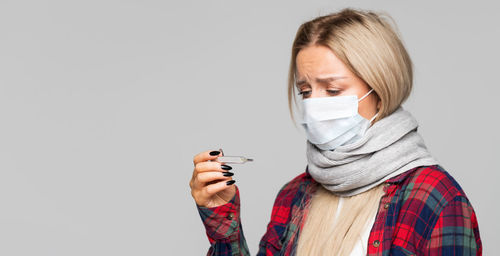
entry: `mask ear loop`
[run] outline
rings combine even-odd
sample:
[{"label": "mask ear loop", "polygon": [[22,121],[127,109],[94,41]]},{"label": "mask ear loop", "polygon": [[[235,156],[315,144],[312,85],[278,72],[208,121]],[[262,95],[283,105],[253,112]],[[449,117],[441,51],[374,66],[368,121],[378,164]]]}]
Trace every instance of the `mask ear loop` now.
[{"label": "mask ear loop", "polygon": [[374,89],[372,87],[372,89],[358,100],[358,102],[362,100],[370,94]]},{"label": "mask ear loop", "polygon": [[369,121],[369,126],[367,127],[369,127],[373,126],[372,121],[378,116],[379,112],[377,112]]},{"label": "mask ear loop", "polygon": [[369,121],[370,123],[378,116],[379,112],[377,112]]},{"label": "mask ear loop", "polygon": [[[360,101],[369,95],[374,89],[372,87],[372,89],[359,99],[358,102]],[[378,116],[379,112],[378,112],[369,120],[370,126],[373,124],[371,124],[374,119]]]}]

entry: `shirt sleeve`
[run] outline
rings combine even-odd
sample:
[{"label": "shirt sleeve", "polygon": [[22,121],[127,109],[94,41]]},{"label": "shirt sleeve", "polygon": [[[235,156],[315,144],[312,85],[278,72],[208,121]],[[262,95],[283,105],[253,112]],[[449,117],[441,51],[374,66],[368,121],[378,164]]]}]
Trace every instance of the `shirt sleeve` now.
[{"label": "shirt sleeve", "polygon": [[240,217],[240,200],[238,187],[236,185],[236,192],[233,198],[226,204],[215,207],[208,208],[197,205],[197,208],[203,223],[205,227],[207,236],[211,245],[206,255],[250,255],[243,232]]},{"label": "shirt sleeve", "polygon": [[464,196],[456,196],[453,200],[448,203],[442,210],[432,231],[430,238],[427,242],[426,250],[426,255],[482,255],[482,245],[480,237],[476,215],[468,199]]}]

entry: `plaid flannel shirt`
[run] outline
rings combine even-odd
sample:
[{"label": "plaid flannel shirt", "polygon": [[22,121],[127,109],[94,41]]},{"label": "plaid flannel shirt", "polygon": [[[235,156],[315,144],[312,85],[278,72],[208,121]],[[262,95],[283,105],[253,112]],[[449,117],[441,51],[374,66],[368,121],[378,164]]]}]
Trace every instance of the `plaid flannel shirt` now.
[{"label": "plaid flannel shirt", "polygon": [[[384,182],[384,194],[381,199],[375,221],[368,240],[367,255],[482,255],[482,248],[476,216],[471,204],[457,182],[439,165],[417,167]],[[295,255],[299,233],[309,210],[302,206],[313,196],[317,184],[311,177],[307,170],[300,174],[281,188],[276,198],[266,232],[260,240],[258,255]],[[210,245],[207,255],[250,255],[243,232],[239,215],[240,211],[239,191],[236,187],[236,194],[227,204],[216,207],[208,208],[197,206],[200,215],[204,224]],[[292,216],[304,216],[301,218],[292,218]]]}]

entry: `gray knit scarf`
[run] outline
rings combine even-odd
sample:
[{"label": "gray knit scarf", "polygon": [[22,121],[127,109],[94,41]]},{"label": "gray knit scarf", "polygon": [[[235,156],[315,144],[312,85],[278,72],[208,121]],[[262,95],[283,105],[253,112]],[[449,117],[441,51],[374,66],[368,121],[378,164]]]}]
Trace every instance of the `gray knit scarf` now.
[{"label": "gray knit scarf", "polygon": [[422,137],[417,131],[418,123],[414,117],[400,106],[391,114],[374,123],[359,140],[349,144],[340,146],[332,150],[321,150],[307,140],[307,147],[308,171],[314,180],[320,183],[323,187],[339,196],[351,196],[359,194],[382,183],[386,180],[396,176],[415,167],[438,164],[427,150]]}]

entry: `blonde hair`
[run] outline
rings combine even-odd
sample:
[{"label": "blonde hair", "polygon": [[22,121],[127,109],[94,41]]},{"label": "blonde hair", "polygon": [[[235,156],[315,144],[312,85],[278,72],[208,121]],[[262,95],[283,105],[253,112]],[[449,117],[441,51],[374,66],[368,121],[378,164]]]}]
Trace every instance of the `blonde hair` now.
[{"label": "blonde hair", "polygon": [[[393,19],[387,14],[346,8],[338,12],[318,17],[301,25],[296,34],[293,44],[288,79],[288,104],[292,120],[294,120],[292,102],[296,102],[295,94],[296,70],[296,57],[300,50],[310,46],[317,45],[326,46],[357,76],[373,89],[380,101],[379,113],[374,123],[391,114],[407,99],[412,89],[413,75],[413,66],[410,58],[398,34],[396,25],[392,26],[388,21]],[[348,255],[358,240],[370,217],[377,212],[379,200],[382,195],[382,188],[379,186],[363,193],[346,199],[339,216],[335,217],[338,204],[338,197],[320,186],[311,200],[307,216],[303,216],[304,223],[298,239],[297,255]]]},{"label": "blonde hair", "polygon": [[330,192],[320,185],[306,207],[309,209],[305,222],[299,234],[297,249],[297,256],[318,255],[349,255],[352,250],[361,237],[362,229],[367,228],[370,218],[374,217],[378,209],[379,201],[384,193],[382,184],[365,192],[348,198],[347,196],[337,217],[337,210],[339,197]]},{"label": "blonde hair", "polygon": [[397,32],[397,28],[394,22],[394,28],[387,20],[393,20],[389,14],[345,8],[340,12],[318,17],[301,25],[296,34],[292,47],[292,51],[288,77],[288,104],[292,120],[294,120],[292,102],[296,102],[295,94],[296,90],[296,57],[300,50],[309,46],[316,45],[326,46],[357,76],[372,88],[382,103],[378,115],[374,122],[379,120],[390,114],[406,100],[411,92],[413,79],[413,64]]}]

